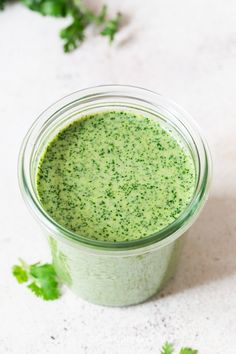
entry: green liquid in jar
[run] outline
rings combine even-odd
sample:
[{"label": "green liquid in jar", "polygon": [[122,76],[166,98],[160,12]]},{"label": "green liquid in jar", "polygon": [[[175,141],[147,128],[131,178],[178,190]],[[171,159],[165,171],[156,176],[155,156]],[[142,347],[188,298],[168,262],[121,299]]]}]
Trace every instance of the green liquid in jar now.
[{"label": "green liquid in jar", "polygon": [[146,237],[164,228],[176,220],[190,202],[195,189],[195,170],[192,155],[175,139],[176,138],[156,121],[147,117],[124,111],[111,111],[88,115],[74,122],[62,130],[48,145],[42,157],[38,168],[37,179],[37,190],[42,206],[55,221],[76,234],[95,240],[116,242],[134,240]]}]

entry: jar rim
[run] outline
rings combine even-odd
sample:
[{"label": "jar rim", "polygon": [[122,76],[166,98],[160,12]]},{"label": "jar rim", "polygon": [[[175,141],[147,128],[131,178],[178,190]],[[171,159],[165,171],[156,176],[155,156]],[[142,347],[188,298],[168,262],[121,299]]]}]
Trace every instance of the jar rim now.
[{"label": "jar rim", "polygon": [[[22,196],[32,213],[40,223],[54,235],[58,236],[62,236],[70,240],[74,240],[79,244],[102,250],[128,250],[145,247],[155,244],[169,243],[176,239],[181,235],[190,227],[197,217],[204,204],[208,194],[211,177],[212,163],[208,146],[192,117],[182,108],[171,100],[159,94],[141,87],[126,85],[100,85],[77,91],[64,97],[53,104],[40,114],[31,127],[25,137],[20,150],[18,164],[18,180]],[[33,187],[29,164],[32,156],[32,151],[35,147],[35,141],[31,136],[36,133],[36,137],[40,135],[40,130],[37,134],[38,129],[57,114],[60,115],[62,111],[67,109],[70,105],[76,103],[79,105],[82,100],[89,99],[99,95],[103,97],[107,96],[115,98],[121,95],[131,98],[140,100],[144,103],[151,104],[154,108],[157,107],[157,101],[161,99],[163,107],[167,108],[184,126],[191,130],[192,135],[194,134],[193,140],[198,154],[200,170],[195,190],[190,203],[172,223],[160,230],[142,238],[133,240],[115,242],[91,239],[73,232],[67,229],[55,221],[44,209],[39,201]]]}]

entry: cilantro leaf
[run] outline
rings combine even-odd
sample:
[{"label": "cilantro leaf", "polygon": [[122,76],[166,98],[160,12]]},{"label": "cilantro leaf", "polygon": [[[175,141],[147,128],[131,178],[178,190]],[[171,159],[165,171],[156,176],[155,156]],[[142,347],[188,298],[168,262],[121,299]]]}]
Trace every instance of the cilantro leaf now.
[{"label": "cilantro leaf", "polygon": [[84,33],[85,29],[88,24],[88,20],[79,9],[71,9],[71,10],[73,21],[69,26],[65,28],[60,31],[60,36],[64,41],[64,51],[68,53],[79,47],[84,40],[85,36]]},{"label": "cilantro leaf", "polygon": [[36,295],[46,300],[52,300],[56,299],[60,297],[59,283],[58,282],[56,273],[54,268],[52,264],[47,264],[49,263],[43,264],[38,263],[31,265],[27,265],[24,261],[20,260],[21,265],[17,265],[13,266],[12,271],[13,274],[16,278],[19,283],[23,283],[27,282],[28,283],[27,287]]},{"label": "cilantro leaf", "polygon": [[58,283],[55,270],[51,264],[47,264],[39,265],[41,264],[37,264],[30,266],[30,275],[36,280],[28,286],[36,295],[40,296],[46,300],[50,300],[57,299],[60,295],[60,293],[58,287]]},{"label": "cilantro leaf", "polygon": [[12,268],[12,272],[16,279],[17,279],[18,283],[23,283],[28,281],[28,276],[27,272],[23,267],[18,265],[14,265]]},{"label": "cilantro leaf", "polygon": [[174,350],[173,345],[170,343],[166,342],[166,344],[165,342],[162,348],[161,354],[172,354]]},{"label": "cilantro leaf", "polygon": [[68,9],[68,1],[66,0],[21,0],[22,3],[31,10],[34,11],[38,12],[43,15],[45,16],[64,17],[67,15]]},{"label": "cilantro leaf", "polygon": [[40,297],[44,298],[43,297],[43,293],[42,289],[38,286],[37,286],[35,282],[30,283],[27,287],[37,296]]},{"label": "cilantro leaf", "polygon": [[[173,354],[174,352],[174,348],[172,344],[167,342],[163,344],[162,350],[160,354]],[[180,351],[179,354],[197,354],[198,352],[198,351],[187,347],[183,347]]]},{"label": "cilantro leaf", "polygon": [[187,348],[183,348],[180,350],[180,354],[197,354],[198,352],[199,351],[189,348],[185,347]]},{"label": "cilantro leaf", "polygon": [[121,17],[122,17],[121,13],[118,13],[116,17],[113,19],[108,20],[105,24],[105,26],[101,32],[100,31],[101,35],[106,36],[109,38],[110,44],[114,39],[114,37],[118,30],[120,26],[121,21]]}]

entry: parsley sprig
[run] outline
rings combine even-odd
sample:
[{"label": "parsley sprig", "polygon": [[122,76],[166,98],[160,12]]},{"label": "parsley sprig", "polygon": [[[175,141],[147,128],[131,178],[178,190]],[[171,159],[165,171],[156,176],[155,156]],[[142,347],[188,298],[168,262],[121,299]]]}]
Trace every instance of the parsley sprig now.
[{"label": "parsley sprig", "polygon": [[[67,17],[71,19],[71,23],[60,31],[60,36],[63,41],[64,51],[68,53],[79,47],[86,38],[85,33],[86,28],[90,25],[94,25],[98,28],[101,35],[108,37],[110,44],[114,39],[115,35],[119,30],[121,22],[121,14],[119,13],[113,18],[108,18],[107,11],[107,7],[104,5],[98,14],[87,8],[82,0],[20,0],[21,3],[31,10],[39,13],[44,16],[62,17]],[[0,10],[3,10],[6,0],[0,0]]]},{"label": "parsley sprig", "polygon": [[45,264],[37,263],[29,265],[21,259],[19,259],[19,265],[14,265],[12,268],[12,272],[15,277],[20,284],[27,283],[27,287],[36,295],[46,300],[54,300],[60,297],[59,283],[53,265],[47,263]]},{"label": "parsley sprig", "polygon": [[[168,342],[166,342],[163,346],[160,354],[173,354],[174,352],[174,348],[172,344]],[[179,354],[197,354],[198,352],[197,350],[185,347],[184,347],[180,350]]]}]

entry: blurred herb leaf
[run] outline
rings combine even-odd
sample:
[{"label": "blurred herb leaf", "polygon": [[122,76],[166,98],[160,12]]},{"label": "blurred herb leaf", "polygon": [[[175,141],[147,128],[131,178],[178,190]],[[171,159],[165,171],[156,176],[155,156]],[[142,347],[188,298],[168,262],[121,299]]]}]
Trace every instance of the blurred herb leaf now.
[{"label": "blurred herb leaf", "polygon": [[189,348],[182,348],[180,352],[180,354],[197,354],[198,352],[199,351]]},{"label": "blurred herb leaf", "polygon": [[0,0],[0,10],[3,10],[5,5],[6,0]]},{"label": "blurred herb leaf", "polygon": [[46,300],[53,300],[59,298],[61,294],[60,295],[59,285],[56,274],[55,270],[52,264],[42,264],[38,263],[30,265],[20,259],[20,265],[14,265],[12,269],[13,274],[19,283],[28,283],[27,287],[36,295]]},{"label": "blurred herb leaf", "polygon": [[38,12],[43,15],[45,16],[64,17],[67,15],[68,7],[68,1],[64,0],[20,0],[22,4],[23,4],[31,10],[34,11]]},{"label": "blurred herb leaf", "polygon": [[15,265],[14,267],[13,265],[12,272],[13,274],[17,280],[20,284],[28,281],[28,274],[26,270],[21,266],[17,265]]},{"label": "blurred herb leaf", "polygon": [[[165,342],[163,346],[160,354],[173,354],[174,352],[174,348],[172,344],[168,342]],[[179,354],[197,354],[198,352],[199,351],[189,348],[185,347],[180,350]]]},{"label": "blurred herb leaf", "polygon": [[174,349],[171,343],[166,342],[166,344],[165,342],[162,348],[161,354],[172,354],[174,350]]},{"label": "blurred herb leaf", "polygon": [[116,33],[117,33],[120,26],[121,19],[121,15],[119,12],[116,17],[113,19],[108,20],[105,24],[105,25],[102,31],[101,30],[101,35],[106,36],[109,38],[110,43],[113,42]]}]

